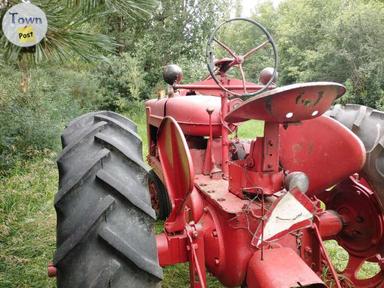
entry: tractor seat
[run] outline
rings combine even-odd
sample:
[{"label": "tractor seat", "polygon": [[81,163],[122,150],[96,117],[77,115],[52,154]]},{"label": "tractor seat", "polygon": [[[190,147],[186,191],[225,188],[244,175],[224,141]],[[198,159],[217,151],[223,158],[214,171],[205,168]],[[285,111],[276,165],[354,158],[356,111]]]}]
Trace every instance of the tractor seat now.
[{"label": "tractor seat", "polygon": [[252,119],[276,123],[283,123],[298,122],[304,120],[312,119],[321,115],[329,109],[335,100],[344,94],[346,90],[344,86],[340,84],[332,82],[310,82],[308,83],[302,83],[284,86],[265,92],[249,99],[233,110],[225,117],[225,121],[232,123],[236,123],[246,121]]}]

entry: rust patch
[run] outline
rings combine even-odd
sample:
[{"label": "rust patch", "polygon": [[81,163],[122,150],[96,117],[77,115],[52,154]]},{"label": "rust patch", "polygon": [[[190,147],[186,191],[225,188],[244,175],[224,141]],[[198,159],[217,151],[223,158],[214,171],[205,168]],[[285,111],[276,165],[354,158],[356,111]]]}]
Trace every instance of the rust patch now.
[{"label": "rust patch", "polygon": [[324,95],[324,91],[319,91],[317,94],[317,99],[315,100],[308,98],[303,98],[304,94],[304,92],[301,92],[296,98],[296,104],[300,104],[305,106],[308,107],[315,106],[320,102]]},{"label": "rust patch", "polygon": [[311,155],[314,151],[314,147],[313,143],[309,143],[308,146],[308,155]]},{"label": "rust patch", "polygon": [[296,97],[296,99],[295,103],[298,104],[299,104],[300,99],[303,97],[304,93],[304,91],[299,92],[301,93]]},{"label": "rust patch", "polygon": [[294,144],[292,147],[293,152],[296,153],[301,151],[302,149],[302,145],[300,144]]},{"label": "rust patch", "polygon": [[313,106],[315,106],[320,102],[324,95],[324,91],[319,91],[318,94],[318,98],[315,102]]},{"label": "rust patch", "polygon": [[265,104],[266,110],[272,114],[272,97],[267,97],[265,100]]}]

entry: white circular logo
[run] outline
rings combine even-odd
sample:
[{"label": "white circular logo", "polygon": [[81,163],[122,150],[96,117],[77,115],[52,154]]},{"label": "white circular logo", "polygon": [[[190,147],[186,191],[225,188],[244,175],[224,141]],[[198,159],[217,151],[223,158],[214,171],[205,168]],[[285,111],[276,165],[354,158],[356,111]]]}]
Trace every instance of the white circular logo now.
[{"label": "white circular logo", "polygon": [[14,44],[21,47],[28,47],[33,46],[40,42],[45,36],[47,31],[48,25],[47,19],[45,13],[38,7],[32,4],[28,3],[22,3],[14,6],[9,9],[5,14],[3,18],[2,27],[4,34],[9,41]]}]

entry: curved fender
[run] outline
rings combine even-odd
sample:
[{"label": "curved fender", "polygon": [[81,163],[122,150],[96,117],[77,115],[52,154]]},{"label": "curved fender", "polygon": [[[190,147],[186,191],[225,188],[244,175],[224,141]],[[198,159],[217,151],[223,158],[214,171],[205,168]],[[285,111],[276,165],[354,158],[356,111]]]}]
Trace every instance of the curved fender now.
[{"label": "curved fender", "polygon": [[365,162],[365,149],[363,144],[360,139],[340,123],[326,116],[320,116],[318,118],[306,121],[296,125],[289,126],[285,130],[281,125],[280,134],[281,138],[280,155],[280,161],[285,170],[305,172],[309,179],[309,183],[308,196],[315,195],[336,184],[354,173],[358,172],[363,166]]},{"label": "curved fender", "polygon": [[194,172],[192,160],[187,143],[180,127],[174,118],[167,116],[162,121],[158,133],[158,149],[160,161],[167,190],[169,194],[172,207],[172,210],[169,216],[165,222],[165,229],[169,232],[178,232],[183,231],[185,227],[184,208],[188,197],[194,189]]}]

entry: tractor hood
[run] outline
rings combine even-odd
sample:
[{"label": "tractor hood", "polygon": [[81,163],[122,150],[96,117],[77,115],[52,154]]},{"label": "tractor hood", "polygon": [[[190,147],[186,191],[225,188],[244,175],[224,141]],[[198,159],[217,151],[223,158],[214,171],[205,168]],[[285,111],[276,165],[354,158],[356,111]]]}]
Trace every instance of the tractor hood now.
[{"label": "tractor hood", "polygon": [[[213,132],[213,137],[219,137],[221,134],[221,98],[216,96],[196,95],[191,95],[189,96],[183,96],[161,99],[152,99],[147,101],[146,106],[149,113],[149,124],[159,127],[161,121],[164,117],[169,116],[173,117],[179,124],[184,134],[196,136],[209,136],[209,117],[208,110],[213,110],[211,117]],[[235,103],[239,103],[238,98],[230,103],[230,109]]]}]

